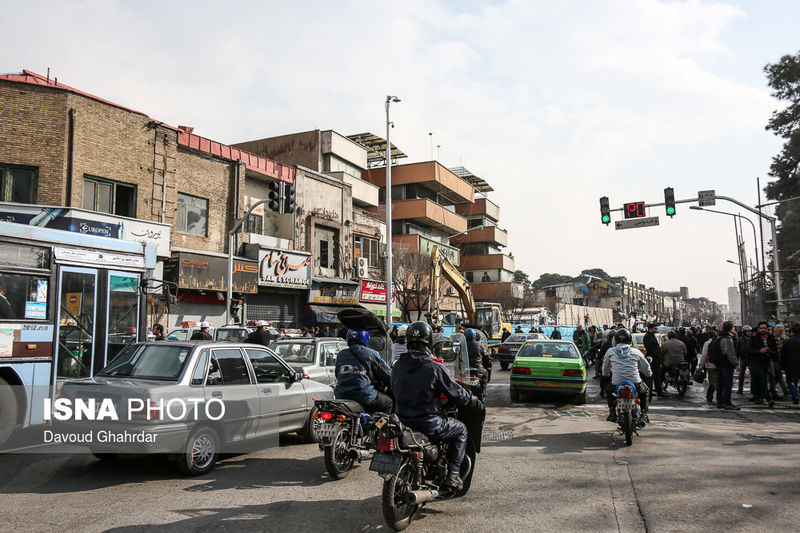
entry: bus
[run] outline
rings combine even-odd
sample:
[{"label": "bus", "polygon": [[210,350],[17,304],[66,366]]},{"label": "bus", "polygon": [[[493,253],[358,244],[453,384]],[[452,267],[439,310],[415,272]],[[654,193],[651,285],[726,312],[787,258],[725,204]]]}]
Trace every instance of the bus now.
[{"label": "bus", "polygon": [[69,379],[93,376],[127,345],[146,338],[146,294],[143,283],[149,269],[155,268],[156,253],[154,245],[9,222],[0,222],[0,447],[16,430],[44,423],[44,402],[57,397],[61,383]]}]

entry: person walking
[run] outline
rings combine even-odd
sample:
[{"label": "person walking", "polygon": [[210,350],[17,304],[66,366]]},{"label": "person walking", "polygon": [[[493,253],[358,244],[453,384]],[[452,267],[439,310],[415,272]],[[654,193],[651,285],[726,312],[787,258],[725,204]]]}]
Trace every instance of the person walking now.
[{"label": "person walking", "polygon": [[588,332],[584,330],[580,323],[573,334],[573,341],[577,347],[585,361],[586,359],[586,355],[590,347],[590,341]]},{"label": "person walking", "polygon": [[774,407],[774,398],[771,393],[768,381],[769,368],[769,364],[776,356],[776,350],[775,339],[768,332],[768,323],[762,320],[758,325],[756,331],[751,337],[751,341],[749,347],[749,353],[751,364],[751,387],[753,394],[752,401],[759,404],[767,403],[770,408]]},{"label": "person walking", "polygon": [[553,331],[551,335],[551,339],[560,340],[562,337],[560,332],[557,326],[556,326]]},{"label": "person walking", "polygon": [[656,336],[657,326],[655,323],[650,323],[647,328],[647,332],[644,336],[643,341],[643,345],[647,356],[651,358],[651,369],[653,374],[654,388],[658,397],[667,397],[667,394],[662,390],[663,382],[662,374],[663,356],[660,345]]},{"label": "person walking", "polygon": [[[783,400],[788,400],[790,396],[785,378],[784,377],[780,356],[773,361],[773,368],[771,385],[773,392],[773,397],[777,385],[780,385],[783,396]],[[776,345],[776,353],[780,355],[783,343],[788,339],[783,325],[777,325],[774,329],[773,337],[774,337]]]},{"label": "person walking", "polygon": [[782,344],[780,355],[781,366],[786,373],[786,379],[787,385],[792,397],[793,404],[797,406],[800,401],[800,394],[798,391],[798,381],[800,381],[800,323],[794,323],[790,329],[790,335]]},{"label": "person walking", "polygon": [[717,378],[716,365],[712,362],[708,360],[708,352],[710,344],[718,337],[717,332],[711,331],[706,335],[707,339],[703,345],[700,358],[699,367],[706,370],[706,376],[708,383],[706,394],[707,403],[713,403],[717,386]]},{"label": "person walking", "polygon": [[[726,321],[723,325],[718,342],[709,344],[709,358],[716,361],[717,379],[717,407],[729,410],[737,410],[740,408],[734,405],[731,400],[731,396],[733,384],[733,373],[738,364],[735,347],[732,336],[733,326],[732,322]],[[716,344],[721,354],[714,359],[713,354],[716,349]]]}]

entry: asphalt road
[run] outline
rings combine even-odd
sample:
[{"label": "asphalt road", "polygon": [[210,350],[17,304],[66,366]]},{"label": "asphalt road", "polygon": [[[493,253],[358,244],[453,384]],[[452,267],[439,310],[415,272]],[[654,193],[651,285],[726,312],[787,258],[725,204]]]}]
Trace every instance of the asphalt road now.
[{"label": "asphalt road", "polygon": [[[658,399],[651,411],[652,422],[628,448],[605,417],[607,410],[597,395],[597,381],[590,380],[589,403],[580,407],[549,397],[527,398],[529,402],[513,403],[509,401],[508,372],[496,370],[490,388],[483,449],[479,455],[472,489],[465,498],[429,504],[412,524],[410,531],[653,531],[744,531],[794,529],[800,519],[796,503],[800,488],[799,450],[800,409],[783,402],[775,411],[756,407],[732,413],[706,407],[702,386],[694,385],[684,399]],[[86,455],[7,454],[0,457],[0,491],[4,518],[0,530],[125,531],[387,531],[380,510],[381,478],[362,464],[341,482],[329,479],[319,449],[289,435],[277,449],[223,460],[213,472],[201,478],[180,477],[171,464],[158,458],[140,458],[109,465]]]}]

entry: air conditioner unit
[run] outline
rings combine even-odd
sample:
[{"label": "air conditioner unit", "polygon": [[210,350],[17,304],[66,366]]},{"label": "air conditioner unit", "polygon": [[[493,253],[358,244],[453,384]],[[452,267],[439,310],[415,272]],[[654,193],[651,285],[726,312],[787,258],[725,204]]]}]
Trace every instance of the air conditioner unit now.
[{"label": "air conditioner unit", "polygon": [[370,275],[368,271],[369,263],[368,258],[362,257],[357,258],[357,274],[359,278],[366,278]]}]

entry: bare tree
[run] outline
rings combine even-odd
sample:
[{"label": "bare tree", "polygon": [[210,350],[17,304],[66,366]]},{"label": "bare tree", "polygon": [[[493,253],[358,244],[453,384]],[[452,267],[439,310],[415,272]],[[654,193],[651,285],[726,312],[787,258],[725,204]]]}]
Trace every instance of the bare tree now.
[{"label": "bare tree", "polygon": [[402,321],[409,322],[422,319],[427,309],[430,296],[430,278],[432,265],[430,256],[423,254],[408,252],[406,247],[393,243],[392,274],[397,305],[402,314]]}]

